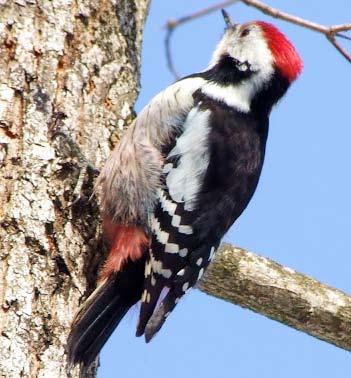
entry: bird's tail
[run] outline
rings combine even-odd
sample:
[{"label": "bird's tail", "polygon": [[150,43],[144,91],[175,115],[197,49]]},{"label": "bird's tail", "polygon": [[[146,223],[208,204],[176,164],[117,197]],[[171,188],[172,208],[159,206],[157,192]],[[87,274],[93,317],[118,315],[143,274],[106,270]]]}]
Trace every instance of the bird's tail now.
[{"label": "bird's tail", "polygon": [[80,363],[87,366],[96,358],[105,343],[129,309],[140,299],[142,283],[143,273],[143,264],[141,261],[137,263],[128,262],[123,270],[108,277],[100,284],[85,302],[79,310],[73,322],[67,345],[68,360],[70,365]]}]

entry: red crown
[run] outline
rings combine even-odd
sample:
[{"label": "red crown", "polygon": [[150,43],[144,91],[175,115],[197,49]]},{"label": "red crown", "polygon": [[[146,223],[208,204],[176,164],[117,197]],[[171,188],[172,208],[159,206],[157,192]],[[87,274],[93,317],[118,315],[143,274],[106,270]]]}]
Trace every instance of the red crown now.
[{"label": "red crown", "polygon": [[272,24],[261,21],[258,21],[254,23],[260,26],[264,34],[264,36],[272,53],[276,67],[284,77],[285,77],[291,82],[295,80],[301,72],[303,67],[303,63],[299,55],[294,47],[291,42],[287,39],[285,35],[281,32]]}]

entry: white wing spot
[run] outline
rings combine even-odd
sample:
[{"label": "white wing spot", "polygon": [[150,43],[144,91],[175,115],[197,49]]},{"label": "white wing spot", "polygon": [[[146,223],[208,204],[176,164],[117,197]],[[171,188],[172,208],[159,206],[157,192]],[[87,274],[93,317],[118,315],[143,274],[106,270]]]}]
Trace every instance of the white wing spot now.
[{"label": "white wing spot", "polygon": [[210,253],[208,261],[211,261],[215,253],[215,247],[212,247],[210,251]]},{"label": "white wing spot", "polygon": [[169,215],[174,216],[177,206],[177,204],[176,204],[171,201],[167,199],[164,193],[160,188],[158,191],[158,198],[159,198],[162,209],[168,213]]},{"label": "white wing spot", "polygon": [[145,277],[148,277],[151,273],[151,264],[149,261],[145,266]]},{"label": "white wing spot", "polygon": [[156,280],[153,274],[151,277],[151,285],[154,286],[156,285]]},{"label": "white wing spot", "polygon": [[166,232],[161,230],[160,225],[160,224],[156,218],[152,214],[151,221],[151,227],[154,232],[157,239],[161,244],[167,244],[168,238],[169,238],[169,234]]},{"label": "white wing spot", "polygon": [[179,250],[179,254],[182,258],[183,257],[187,256],[188,253],[188,249],[186,248],[181,249]]},{"label": "white wing spot", "polygon": [[167,277],[167,279],[171,277],[172,273],[173,272],[169,269],[163,269],[161,273],[166,279]]},{"label": "white wing spot", "polygon": [[204,270],[202,267],[199,272],[198,279],[199,280],[202,276],[204,272]]},{"label": "white wing spot", "polygon": [[201,256],[196,262],[197,265],[200,266],[201,266],[202,262],[203,262],[203,258]]},{"label": "white wing spot", "polygon": [[178,227],[180,226],[181,218],[179,215],[175,215],[172,217],[172,221],[171,223],[173,227]]},{"label": "white wing spot", "polygon": [[151,297],[150,293],[147,293],[146,299],[146,303],[150,303]]},{"label": "white wing spot", "polygon": [[192,227],[187,225],[181,225],[181,218],[180,216],[175,214],[177,206],[177,204],[167,199],[162,189],[158,189],[158,196],[162,209],[166,212],[172,217],[171,224],[173,227],[177,227],[179,232],[181,233],[188,234],[192,234],[193,232]]},{"label": "white wing spot", "polygon": [[141,301],[144,302],[146,301],[147,293],[147,292],[145,289],[142,294]]},{"label": "white wing spot", "polygon": [[177,276],[183,276],[185,272],[184,268],[183,270],[182,268],[177,274]]},{"label": "white wing spot", "polygon": [[185,225],[180,225],[178,229],[179,232],[185,234],[189,234],[187,235],[193,234],[193,230],[191,226]]},{"label": "white wing spot", "polygon": [[170,278],[172,274],[172,271],[169,269],[164,269],[161,261],[157,260],[156,261],[152,255],[151,257],[151,261],[153,272],[155,272],[161,275],[166,278]]},{"label": "white wing spot", "polygon": [[179,246],[177,244],[173,243],[167,243],[165,247],[165,252],[170,253],[178,253],[179,251]]},{"label": "white wing spot", "polygon": [[183,284],[182,288],[183,292],[186,292],[188,290],[189,286],[189,282],[187,282]]}]

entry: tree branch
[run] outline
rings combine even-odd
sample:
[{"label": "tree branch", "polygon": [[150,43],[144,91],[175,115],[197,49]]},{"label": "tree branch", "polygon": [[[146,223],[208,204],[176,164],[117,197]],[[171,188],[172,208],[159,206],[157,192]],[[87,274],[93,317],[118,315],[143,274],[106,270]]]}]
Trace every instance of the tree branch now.
[{"label": "tree branch", "polygon": [[172,19],[168,20],[165,26],[166,29],[165,44],[166,57],[167,65],[172,74],[174,75],[175,79],[179,79],[180,77],[175,67],[172,56],[170,44],[171,44],[171,39],[173,32],[175,28],[186,22],[193,21],[194,19],[202,17],[208,14],[231,5],[236,2],[241,0],[227,0],[213,5],[209,7],[204,8],[189,15],[184,16],[177,19]]},{"label": "tree branch", "polygon": [[351,350],[351,297],[312,278],[280,265],[266,258],[258,256],[243,249],[224,244],[198,285],[199,289],[208,294],[252,310],[346,350]]},{"label": "tree branch", "polygon": [[326,35],[329,34],[335,34],[341,31],[346,31],[351,30],[351,24],[337,25],[332,26],[328,27],[302,18],[279,10],[268,5],[260,1],[256,0],[239,0],[249,6],[253,7],[270,16],[276,18],[289,22],[294,24]]},{"label": "tree branch", "polygon": [[203,16],[240,1],[247,5],[255,8],[268,15],[294,24],[325,35],[329,42],[351,63],[351,54],[337,42],[336,37],[351,40],[351,37],[341,33],[341,32],[351,30],[351,23],[338,25],[328,26],[322,25],[282,11],[276,8],[274,8],[258,0],[230,0],[214,4],[213,6],[207,7],[188,15],[168,21],[165,26],[167,30],[165,40],[165,46],[167,65],[170,70],[177,80],[179,77],[174,64],[171,51],[171,38],[176,27]]}]

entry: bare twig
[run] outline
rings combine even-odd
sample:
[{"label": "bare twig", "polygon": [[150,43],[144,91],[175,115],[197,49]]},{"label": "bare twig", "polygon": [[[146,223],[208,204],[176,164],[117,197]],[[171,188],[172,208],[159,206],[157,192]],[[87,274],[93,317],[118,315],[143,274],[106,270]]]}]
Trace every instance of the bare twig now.
[{"label": "bare twig", "polygon": [[165,26],[167,30],[165,41],[165,45],[167,64],[173,75],[178,79],[179,77],[174,64],[171,51],[171,37],[176,27],[203,16],[240,1],[249,6],[253,7],[270,16],[276,18],[286,21],[319,33],[324,34],[332,45],[351,63],[351,54],[337,42],[336,37],[351,40],[350,36],[340,33],[351,30],[351,23],[338,25],[328,26],[322,25],[279,10],[268,5],[258,0],[228,0],[203,9],[177,19],[168,21]]},{"label": "bare twig", "polygon": [[181,17],[175,20],[168,20],[165,26],[166,30],[165,42],[165,46],[167,65],[172,74],[174,75],[175,79],[179,79],[179,74],[178,74],[173,61],[171,50],[171,39],[174,29],[184,23],[191,21],[195,19],[223,8],[236,2],[240,0],[226,0],[228,1],[221,2],[209,7],[204,8],[189,15]]},{"label": "bare twig", "polygon": [[168,68],[175,78],[177,81],[180,77],[180,76],[177,71],[174,64],[172,56],[171,47],[170,42],[171,44],[171,37],[174,30],[174,28],[167,28],[167,30],[165,38],[165,43],[166,59]]},{"label": "bare twig", "polygon": [[185,16],[182,17],[175,20],[169,20],[165,25],[167,29],[173,29],[178,26],[186,22],[190,21],[208,14],[231,5],[236,2],[241,1],[239,0],[228,0],[223,2],[215,4],[212,6],[204,8],[189,15]]},{"label": "bare twig", "polygon": [[338,25],[330,27],[330,31],[334,33],[335,33],[343,31],[347,31],[351,29],[351,24],[340,24],[342,25]]},{"label": "bare twig", "polygon": [[334,34],[327,34],[326,36],[327,38],[338,51],[351,63],[351,56],[349,52],[340,45],[336,39]]},{"label": "bare twig", "polygon": [[340,25],[326,26],[313,22],[304,19],[297,16],[292,15],[269,6],[257,0],[239,0],[247,5],[254,7],[258,9],[264,13],[269,15],[275,18],[278,18],[314,31],[324,34],[327,38],[340,53],[351,63],[351,54],[339,44],[336,40],[336,36],[347,39],[350,39],[350,37],[339,33],[342,31],[347,31],[351,30],[351,24],[344,24]]},{"label": "bare twig", "polygon": [[253,310],[270,318],[283,323],[346,350],[351,350],[351,297],[312,278],[299,273],[290,268],[284,267],[268,259],[229,245],[224,244],[197,287],[208,294]]},{"label": "bare twig", "polygon": [[239,0],[249,6],[253,7],[270,16],[276,18],[295,24],[320,33],[327,34],[331,33],[335,34],[341,31],[347,31],[351,29],[351,24],[336,25],[329,27],[310,21],[304,19],[300,17],[293,15],[287,13],[279,10],[257,0]]}]

